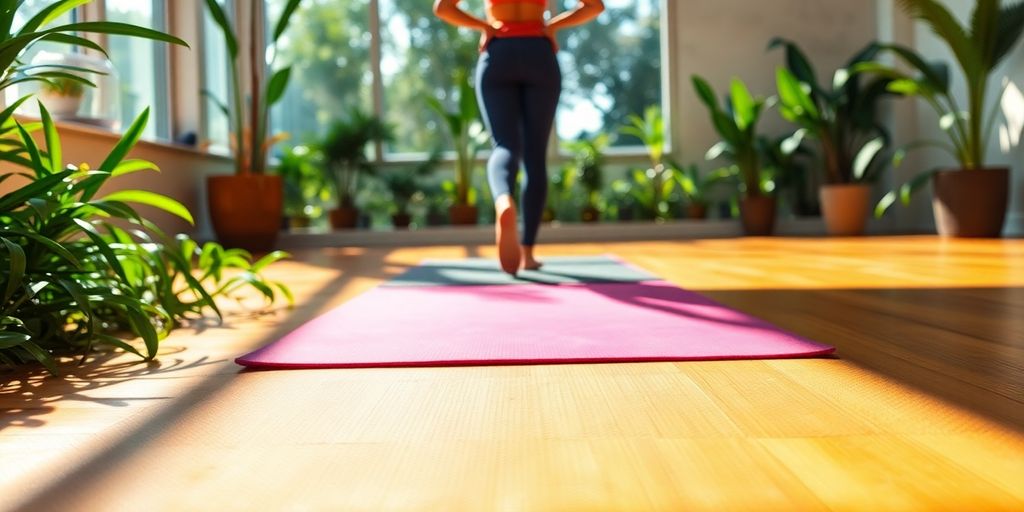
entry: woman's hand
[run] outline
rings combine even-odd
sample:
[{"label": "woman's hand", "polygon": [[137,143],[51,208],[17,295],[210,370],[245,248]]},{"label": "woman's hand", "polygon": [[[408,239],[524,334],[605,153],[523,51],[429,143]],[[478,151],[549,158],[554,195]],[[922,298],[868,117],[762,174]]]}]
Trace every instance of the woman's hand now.
[{"label": "woman's hand", "polygon": [[484,51],[492,40],[494,39],[497,33],[497,29],[490,25],[486,25],[481,31],[481,36],[480,43],[479,47],[480,51]]}]

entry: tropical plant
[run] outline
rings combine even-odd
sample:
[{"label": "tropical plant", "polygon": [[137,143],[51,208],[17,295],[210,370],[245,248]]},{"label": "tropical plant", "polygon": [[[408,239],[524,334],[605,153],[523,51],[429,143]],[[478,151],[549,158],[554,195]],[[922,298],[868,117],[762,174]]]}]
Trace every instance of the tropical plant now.
[{"label": "tropical plant", "polygon": [[375,142],[383,142],[392,138],[391,128],[376,116],[367,113],[358,108],[353,108],[347,117],[335,122],[322,142],[320,148],[324,155],[327,169],[333,176],[338,198],[339,207],[350,208],[355,207],[355,199],[358,192],[360,175],[373,172],[374,168],[370,163],[367,157],[368,146]]},{"label": "tropical plant", "polygon": [[318,149],[303,144],[295,147],[285,148],[275,171],[283,178],[284,190],[284,211],[287,216],[308,218],[319,217],[322,213],[324,204],[331,200],[330,187],[322,168],[324,164],[322,154]]},{"label": "tropical plant", "polygon": [[758,145],[764,170],[762,174],[763,188],[775,190],[782,200],[786,200],[785,191],[789,191],[794,213],[801,216],[820,216],[820,204],[816,176],[822,173],[811,173],[807,167],[807,162],[815,155],[807,146],[804,136],[805,131],[799,130],[795,133],[773,137],[765,136],[758,137]]},{"label": "tropical plant", "polygon": [[[214,298],[248,283],[273,300],[276,289],[290,298],[290,292],[280,283],[269,283],[257,274],[262,268],[286,255],[278,252],[253,265],[244,253],[228,252],[209,246],[198,259],[202,277],[193,276],[195,241],[171,239],[129,205],[146,204],[193,222],[189,211],[175,200],[146,190],[120,190],[99,197],[100,189],[113,178],[140,171],[157,170],[151,162],[125,159],[145,129],[149,111],[142,113],[95,171],[87,164],[65,166],[58,132],[47,110],[40,104],[42,137],[46,148],[39,147],[29,130],[18,121],[8,120],[14,134],[5,134],[4,141],[17,140],[25,147],[18,155],[5,155],[27,171],[3,175],[2,181],[16,176],[28,183],[0,198],[0,263],[3,293],[0,315],[0,362],[12,365],[34,360],[56,373],[54,356],[75,352],[86,353],[99,346],[116,347],[152,360],[156,356],[159,340],[188,317],[209,310],[221,315]],[[224,279],[223,267],[245,267],[248,273]],[[129,343],[135,335],[143,339],[143,351]],[[215,285],[210,291],[201,282],[205,280]]]},{"label": "tropical plant", "polygon": [[767,100],[759,97],[754,97],[744,83],[735,77],[731,82],[730,94],[725,97],[721,108],[713,90],[705,79],[694,74],[692,81],[699,98],[708,108],[715,128],[722,140],[709,149],[705,156],[708,161],[724,157],[735,165],[741,178],[742,190],[748,197],[755,197],[771,192],[772,180],[768,177],[762,165],[758,142],[757,126],[763,111],[774,99]]},{"label": "tropical plant", "polygon": [[[961,106],[951,88],[951,72],[946,62],[928,62],[910,48],[894,44],[880,45],[881,50],[895,54],[918,74],[910,75],[890,66],[877,63],[861,64],[857,71],[876,73],[892,79],[888,90],[900,94],[919,97],[931,106],[940,117],[940,126],[947,134],[950,142],[922,141],[912,146],[933,146],[948,152],[964,170],[984,168],[986,164],[986,152],[998,119],[997,100],[989,110],[988,88],[992,73],[1015,46],[1024,31],[1024,1],[1005,5],[998,0],[977,0],[968,26],[962,26],[948,9],[935,0],[898,0],[904,11],[927,24],[950,49],[966,83],[967,91],[966,110]],[[898,200],[908,204],[912,194],[921,188],[938,170],[932,170],[918,175],[884,197],[876,209],[876,215],[881,215]],[[899,164],[906,150],[899,150],[894,161]]]},{"label": "tropical plant", "polygon": [[711,201],[711,194],[716,187],[734,181],[736,177],[736,167],[722,167],[702,175],[697,164],[683,166],[673,163],[672,168],[673,176],[680,188],[686,201],[691,205],[703,207],[707,207]]},{"label": "tropical plant", "polygon": [[435,172],[441,157],[439,152],[433,152],[428,159],[411,167],[396,170],[383,174],[382,177],[391,194],[395,211],[399,215],[408,214],[409,207],[415,197],[422,192],[422,180]]},{"label": "tropical plant", "polygon": [[784,118],[800,127],[793,137],[800,140],[809,135],[820,143],[826,180],[830,183],[841,184],[872,181],[885,166],[882,156],[890,137],[878,118],[880,100],[889,93],[888,88],[893,79],[878,75],[865,84],[863,76],[852,71],[861,64],[872,62],[880,50],[876,44],[871,44],[854,55],[845,66],[835,71],[830,87],[819,83],[814,67],[799,47],[790,41],[776,37],[768,48],[785,48],[787,67],[779,67],[776,74],[780,112]]},{"label": "tropical plant", "polygon": [[[204,89],[203,94],[212,100],[218,108],[228,119],[233,132],[231,145],[235,154],[236,174],[263,173],[267,167],[269,150],[277,143],[288,136],[284,134],[269,135],[269,110],[282,99],[289,83],[292,67],[288,66],[274,70],[278,43],[288,28],[290,21],[302,0],[288,0],[267,42],[269,47],[264,47],[260,37],[247,37],[248,47],[244,56],[239,44],[239,39],[226,13],[216,0],[206,0],[207,8],[221,32],[225,42],[230,70],[230,92],[232,103],[229,108],[226,98],[218,98],[210,91]],[[264,32],[262,25],[265,2],[251,2],[249,34],[259,34]],[[244,64],[251,70],[248,95],[242,88],[241,69]],[[264,56],[270,55],[269,62]]]},{"label": "tropical plant", "polygon": [[602,133],[590,138],[581,138],[577,140],[564,143],[563,148],[572,154],[571,164],[576,173],[575,180],[585,192],[585,207],[594,208],[597,204],[604,182],[604,172],[603,168],[605,159],[603,153],[610,144],[611,138],[608,134]]},{"label": "tropical plant", "polygon": [[84,95],[86,86],[81,82],[74,79],[63,77],[56,77],[41,85],[41,91],[59,96],[75,98],[80,98]]},{"label": "tropical plant", "polygon": [[629,124],[620,129],[621,134],[637,138],[642,142],[647,152],[651,166],[645,170],[635,169],[633,173],[634,184],[641,188],[634,189],[643,208],[656,218],[666,218],[670,216],[670,210],[666,201],[674,186],[671,171],[663,162],[666,139],[665,123],[660,107],[655,105],[646,108],[643,117],[632,115],[628,118]]},{"label": "tropical plant", "polygon": [[458,85],[458,96],[455,100],[455,108],[451,110],[435,97],[426,97],[427,105],[443,119],[456,154],[455,165],[455,179],[444,186],[446,190],[450,194],[455,205],[474,205],[476,192],[472,184],[473,170],[478,152],[487,143],[487,137],[482,124],[476,93],[471,82],[470,73],[464,69],[455,71],[455,80]]}]

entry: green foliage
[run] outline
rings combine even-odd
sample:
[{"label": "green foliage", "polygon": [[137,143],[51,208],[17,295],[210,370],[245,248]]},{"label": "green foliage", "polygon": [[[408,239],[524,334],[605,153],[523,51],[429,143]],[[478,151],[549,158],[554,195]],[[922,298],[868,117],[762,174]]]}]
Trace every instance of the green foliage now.
[{"label": "green foliage", "polygon": [[472,84],[469,71],[465,68],[455,72],[455,79],[458,89],[458,94],[454,101],[454,105],[446,106],[436,97],[430,96],[426,97],[427,104],[443,121],[456,153],[455,176],[452,187],[446,187],[446,191],[452,194],[454,203],[458,205],[475,205],[475,191],[472,182],[477,153],[486,143],[487,137],[484,131],[475,91]]},{"label": "green foliage", "polygon": [[604,184],[604,167],[605,159],[603,153],[611,142],[611,137],[607,134],[602,133],[590,138],[581,138],[577,140],[563,143],[563,148],[572,154],[572,161],[569,165],[575,172],[574,181],[580,185],[586,196],[585,206],[595,207]]},{"label": "green foliage", "polygon": [[692,81],[698,97],[708,109],[714,126],[722,140],[707,151],[706,160],[725,158],[737,167],[742,180],[743,192],[749,196],[756,196],[771,191],[765,189],[765,184],[770,183],[761,164],[761,157],[758,145],[757,125],[768,100],[754,97],[744,83],[735,77],[730,84],[730,94],[726,96],[721,107],[712,88],[705,79],[694,74]]},{"label": "green foliage", "polygon": [[381,175],[391,194],[395,209],[399,213],[407,213],[410,204],[416,196],[422,194],[423,180],[434,173],[441,159],[440,152],[434,152],[427,160],[409,168],[397,169]]},{"label": "green foliage", "polygon": [[[986,151],[998,122],[998,109],[989,110],[988,87],[993,70],[1004,60],[1024,32],[1024,1],[1004,5],[1000,0],[977,0],[968,26],[962,26],[948,9],[935,0],[898,0],[904,11],[927,24],[950,49],[966,83],[968,103],[965,109],[960,105],[950,87],[951,80],[949,66],[942,62],[928,62],[910,48],[892,44],[879,46],[881,50],[894,54],[917,73],[913,76],[894,67],[878,64],[859,65],[857,71],[873,73],[893,79],[888,89],[894,93],[918,97],[930,105],[938,114],[940,126],[949,137],[949,144],[930,141],[914,144],[932,146],[948,151],[963,169],[984,168]],[[906,204],[912,194],[928,183],[927,179],[916,177],[887,195],[876,209],[876,215],[882,215],[898,198]],[[902,159],[903,151],[897,151],[897,159]]]},{"label": "green foliage", "polygon": [[642,142],[647,152],[652,167],[645,170],[639,169],[633,171],[633,191],[645,213],[655,218],[668,218],[670,210],[665,202],[674,187],[675,182],[672,178],[672,172],[663,162],[666,139],[665,123],[659,106],[654,105],[646,108],[643,117],[633,115],[628,118],[629,124],[620,129],[620,133],[636,138]]},{"label": "green foliage", "polygon": [[284,149],[277,167],[277,173],[282,176],[284,187],[284,210],[287,216],[302,217],[319,217],[322,213],[324,204],[330,203],[332,197],[330,183],[323,169],[324,163],[323,153],[319,149],[304,145]]},{"label": "green foliage", "polygon": [[[210,310],[220,315],[214,297],[236,291],[242,284],[251,285],[273,301],[276,293],[290,294],[281,283],[267,283],[257,272],[285,254],[279,253],[250,266],[248,256],[233,252],[231,258],[200,258],[201,278],[194,277],[191,251],[196,244],[186,238],[170,239],[136,211],[132,204],[148,205],[193,222],[185,207],[171,198],[143,190],[121,190],[97,198],[98,191],[114,177],[157,168],[149,162],[125,159],[148,121],[148,109],[140,116],[96,171],[87,165],[65,166],[61,159],[60,141],[46,108],[40,105],[46,148],[38,147],[24,126],[13,120],[4,131],[5,140],[19,138],[25,149],[26,172],[18,173],[28,183],[0,198],[0,241],[4,247],[0,256],[4,295],[0,307],[0,361],[9,365],[36,360],[55,372],[54,355],[85,353],[98,346],[117,347],[150,360],[156,356],[160,339],[191,316]],[[248,273],[224,279],[223,268],[240,268]],[[138,336],[144,345],[140,349],[129,341]],[[215,287],[208,292],[202,282],[211,281]],[[212,244],[205,252],[218,251]]]},{"label": "green foliage", "polygon": [[734,166],[719,168],[702,175],[696,163],[684,166],[673,164],[672,169],[673,176],[687,202],[694,205],[706,206],[711,202],[710,197],[714,189],[723,185],[735,187],[733,183],[737,178],[738,169]]},{"label": "green foliage", "polygon": [[79,98],[84,95],[86,85],[79,80],[67,77],[56,77],[42,84],[41,90],[57,95],[66,97]]},{"label": "green foliage", "polygon": [[778,37],[770,43],[769,48],[785,48],[787,67],[777,69],[776,77],[779,99],[779,110],[784,118],[798,125],[805,134],[820,141],[826,179],[832,183],[870,182],[885,168],[884,159],[880,158],[888,144],[889,137],[879,118],[879,102],[888,92],[892,79],[884,76],[874,77],[869,83],[864,83],[864,78],[852,70],[863,64],[872,62],[880,50],[876,44],[871,44],[853,56],[844,67],[835,72],[830,86],[819,84],[813,67],[801,49],[793,42]]},{"label": "green foliage", "polygon": [[352,108],[346,118],[335,121],[320,145],[329,171],[334,176],[339,205],[345,207],[353,207],[359,184],[360,174],[370,173],[374,170],[367,157],[367,153],[372,143],[390,140],[393,136],[391,127],[376,116],[367,113],[358,108]]},{"label": "green foliage", "polygon": [[[24,96],[0,113],[0,141],[7,149],[0,154],[3,163],[18,170],[0,176],[0,181],[21,180],[23,184],[0,198],[0,363],[10,365],[34,361],[57,373],[57,357],[78,353],[85,354],[97,347],[119,348],[149,360],[156,356],[159,342],[172,329],[194,316],[211,312],[220,315],[215,299],[249,285],[273,302],[280,294],[291,300],[291,294],[284,285],[267,281],[260,273],[263,267],[287,255],[277,252],[253,264],[249,255],[210,244],[201,251],[187,237],[169,238],[133,207],[140,204],[173,214],[191,223],[191,214],[176,200],[144,190],[123,190],[100,196],[102,187],[117,177],[138,172],[159,170],[150,162],[126,158],[147,126],[148,110],[138,117],[96,170],[86,164],[66,165],[56,126],[44,106],[40,105],[41,122],[21,125],[12,113],[29,98]],[[89,0],[54,1],[13,34],[9,32],[21,1],[0,9],[0,61],[4,70],[0,83],[0,92],[14,84],[31,81],[51,83],[63,78],[90,86],[89,81],[22,64],[18,58],[37,41],[77,45],[105,53],[97,44],[76,35],[89,32],[141,37],[185,45],[180,40],[155,31],[124,24],[102,22],[69,24],[50,28],[50,24],[71,9],[86,4]],[[32,134],[41,131],[41,145]],[[68,71],[87,72],[65,66]]]},{"label": "green foliage", "polygon": [[[233,102],[231,107],[222,99],[212,97],[208,91],[202,91],[213,100],[228,118],[233,130],[236,171],[240,174],[253,172],[260,173],[266,169],[268,150],[277,139],[269,136],[269,113],[271,108],[282,100],[289,84],[292,71],[292,66],[274,69],[278,53],[277,46],[302,0],[287,0],[281,16],[277,21],[267,49],[259,47],[260,38],[248,38],[249,47],[242,49],[239,44],[239,38],[227,14],[216,0],[206,0],[206,5],[225,42],[227,49],[228,65],[231,70],[231,95]],[[250,76],[251,92],[247,94],[243,93],[240,76],[244,58],[251,69],[266,65],[267,73],[254,73]],[[255,33],[260,30],[255,12],[265,10],[264,2],[254,2],[252,7],[250,32]],[[264,55],[272,55],[271,61],[267,64]]]}]

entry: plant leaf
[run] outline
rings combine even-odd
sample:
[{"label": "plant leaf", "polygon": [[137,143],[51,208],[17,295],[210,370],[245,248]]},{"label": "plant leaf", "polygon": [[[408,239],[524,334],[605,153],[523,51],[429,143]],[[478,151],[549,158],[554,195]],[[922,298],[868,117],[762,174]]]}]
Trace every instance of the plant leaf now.
[{"label": "plant leaf", "polygon": [[112,193],[99,200],[102,201],[113,201],[128,202],[149,205],[175,215],[185,220],[194,225],[194,219],[186,207],[177,201],[161,194],[143,190],[120,190]]}]

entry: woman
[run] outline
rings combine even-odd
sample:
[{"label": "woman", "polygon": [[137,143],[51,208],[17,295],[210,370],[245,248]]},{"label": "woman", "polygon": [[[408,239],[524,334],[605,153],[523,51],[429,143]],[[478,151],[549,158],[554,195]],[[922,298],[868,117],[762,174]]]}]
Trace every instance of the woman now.
[{"label": "woman", "polygon": [[[488,178],[496,209],[496,240],[502,269],[513,276],[519,269],[536,270],[542,265],[534,257],[534,247],[546,202],[547,188],[546,153],[561,89],[561,74],[556,57],[557,47],[556,34],[559,30],[585,23],[600,14],[604,8],[602,0],[580,0],[576,7],[545,22],[547,0],[486,0],[486,21],[473,16],[458,8],[459,0],[436,0],[434,10],[438,17],[454,25],[481,31],[481,54],[477,71],[477,92],[486,123],[494,142],[494,149],[487,165]],[[513,194],[521,161],[525,170],[520,204],[523,218],[523,237],[518,241],[518,219]]]}]

